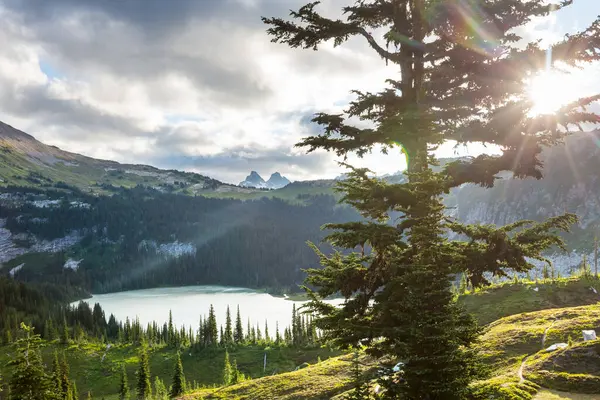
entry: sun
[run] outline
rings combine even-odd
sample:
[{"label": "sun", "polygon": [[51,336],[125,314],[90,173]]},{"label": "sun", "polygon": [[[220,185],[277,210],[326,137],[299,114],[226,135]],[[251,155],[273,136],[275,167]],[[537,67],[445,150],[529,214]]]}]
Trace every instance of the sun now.
[{"label": "sun", "polygon": [[556,112],[562,106],[577,99],[577,91],[576,87],[571,80],[568,75],[554,70],[545,70],[535,75],[528,81],[527,92],[529,99],[533,102],[532,115],[549,114]]}]

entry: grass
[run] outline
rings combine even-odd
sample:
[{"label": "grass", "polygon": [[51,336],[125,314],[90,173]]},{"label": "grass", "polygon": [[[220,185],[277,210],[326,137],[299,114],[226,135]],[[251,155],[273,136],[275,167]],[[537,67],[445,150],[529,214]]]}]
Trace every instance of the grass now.
[{"label": "grass", "polygon": [[[70,367],[70,377],[76,381],[80,394],[90,392],[97,398],[116,399],[120,376],[121,364],[125,364],[132,393],[135,385],[135,373],[138,367],[138,355],[139,347],[130,345],[113,345],[107,352],[105,346],[99,343],[83,343],[64,346],[54,342],[45,347],[43,352],[45,364],[50,365],[54,350],[65,351]],[[281,348],[266,348],[259,346],[245,346],[229,350],[231,360],[236,359],[240,371],[251,378],[255,378],[292,371],[298,366],[304,363],[317,363],[319,357],[324,360],[341,355],[339,351],[323,348],[303,349]],[[206,349],[198,352],[185,351],[181,355],[185,375],[189,383],[212,387],[221,383],[225,349]],[[150,351],[150,368],[153,382],[154,376],[158,376],[169,386],[171,382],[176,354],[175,350],[162,347]],[[5,346],[0,348],[0,366],[4,366],[12,355],[12,349]],[[267,369],[263,373],[263,364],[265,352],[267,356]],[[9,377],[2,373],[4,380],[8,381]],[[107,354],[102,362],[102,356]]]},{"label": "grass", "polygon": [[577,278],[565,278],[535,282],[527,281],[522,281],[516,284],[509,282],[484,288],[459,296],[458,302],[464,306],[466,310],[474,315],[482,326],[504,317],[521,313],[549,309],[594,304],[600,301],[600,296],[589,289],[593,287],[600,293],[600,280],[592,278],[579,277]]},{"label": "grass", "polygon": [[600,394],[600,340],[576,344],[571,347],[551,353],[538,353],[529,360],[525,371],[529,379],[539,384],[552,389],[574,392],[594,394]]},{"label": "grass", "polygon": [[[536,392],[523,391],[522,384],[528,385],[532,382],[541,386],[557,389],[569,389],[573,390],[573,386],[561,386],[534,374],[534,361],[539,357],[546,358],[548,353],[539,352],[554,343],[567,342],[569,337],[573,337],[574,343],[578,344],[582,342],[581,329],[598,329],[600,325],[600,305],[589,305],[585,306],[542,310],[505,317],[486,326],[485,331],[477,347],[484,361],[493,371],[493,377],[478,384],[488,389],[483,393],[509,396],[500,398],[511,398],[507,393],[495,393],[494,390],[510,393],[517,399],[530,400]],[[524,373],[525,382],[520,382],[518,375],[518,370],[526,356],[534,354],[525,364]],[[546,332],[546,340],[542,347],[542,340]]]},{"label": "grass", "polygon": [[534,400],[598,400],[599,396],[597,394],[591,395],[574,393],[562,392],[547,390],[541,390],[534,398]]},{"label": "grass", "polygon": [[[290,400],[323,400],[331,398],[350,389],[351,385],[351,365],[352,355],[339,356],[296,371],[243,382],[239,384],[227,387],[199,390],[183,397],[188,400],[197,399],[223,399],[234,400],[267,399]],[[376,365],[374,360],[363,358],[360,364],[367,364],[362,370],[366,371],[371,369]]]},{"label": "grass", "polygon": [[485,358],[496,369],[502,369],[513,365],[525,356],[542,350],[542,337],[548,327],[544,348],[556,343],[568,341],[569,336],[578,341],[582,341],[581,330],[586,329],[598,329],[600,325],[600,305],[591,305],[558,309],[551,309],[519,314],[503,318],[488,325],[478,346]]},{"label": "grass", "polygon": [[[476,383],[476,400],[499,399],[526,400],[562,399],[570,399],[561,393],[541,392],[536,395],[537,383],[546,388],[581,392],[575,385],[565,386],[560,379],[570,382],[582,382],[576,374],[590,375],[596,371],[549,367],[555,363],[566,365],[564,360],[558,357],[561,353],[540,353],[544,331],[547,335],[544,347],[559,342],[567,342],[570,335],[578,350],[565,353],[569,360],[580,360],[589,345],[582,342],[581,329],[600,329],[600,296],[589,290],[590,286],[598,287],[598,282],[582,279],[564,279],[553,283],[528,283],[516,285],[503,284],[462,296],[458,299],[484,323],[498,315],[502,317],[485,325],[484,332],[477,346],[484,361],[494,371],[490,379]],[[187,382],[196,382],[206,387],[189,395],[187,399],[320,399],[337,398],[349,389],[350,356],[324,348],[309,349],[269,348],[253,346],[229,350],[232,359],[236,358],[240,371],[254,379],[224,388],[219,388],[224,354],[224,349],[209,349],[199,352],[186,352],[181,355]],[[65,350],[71,366],[71,375],[76,381],[81,394],[91,391],[96,398],[114,399],[118,385],[121,363],[125,363],[130,384],[133,389],[138,359],[138,348],[129,345],[115,346],[108,351],[104,362],[100,361],[106,349],[101,344],[89,343],[70,346]],[[150,358],[152,376],[158,375],[166,384],[170,384],[175,354],[173,349],[157,348],[152,351]],[[0,347],[0,366],[5,365],[10,353],[8,347]],[[524,358],[530,355],[524,369],[525,382],[520,382],[517,372]],[[47,363],[54,349],[64,349],[60,344],[53,343],[44,351]],[[263,372],[263,357],[267,352],[267,370]],[[304,363],[310,363],[308,367],[293,371]],[[585,397],[571,397],[576,400],[589,400]],[[563,305],[579,305],[570,308]],[[516,315],[503,316],[511,312]],[[324,361],[317,363],[319,357]]]},{"label": "grass", "polygon": [[[529,355],[539,352],[542,348],[542,337],[547,334],[545,346],[562,341],[567,341],[571,335],[577,344],[583,339],[579,337],[582,329],[593,329],[600,325],[600,305],[589,305],[585,306],[542,310],[505,317],[487,325],[480,341],[477,346],[485,362],[494,371],[490,379],[474,384],[475,400],[494,398],[498,399],[529,400],[533,399],[540,386],[530,380],[520,382],[517,372],[524,358]],[[225,388],[203,389],[187,396],[186,399],[328,399],[348,389],[349,356],[338,358],[347,362],[341,363],[334,359],[299,371],[246,382]],[[589,300],[586,293],[588,282],[566,281],[557,285],[553,290],[547,289],[559,298],[570,302],[577,298]],[[505,297],[501,291],[513,293],[514,288],[505,285],[476,294],[485,316],[488,312],[487,303]],[[533,302],[523,302],[524,308],[530,308]],[[542,292],[544,298],[549,297]],[[583,292],[576,296],[577,291]],[[523,293],[522,288],[517,293]],[[546,303],[540,301],[540,306]]]},{"label": "grass", "polygon": [[[325,194],[333,194],[330,181],[311,183],[298,182],[277,190],[267,191],[249,188],[243,188],[216,182],[216,187],[203,187],[208,178],[197,174],[171,170],[162,170],[147,166],[118,164],[114,162],[94,159],[53,149],[40,143],[30,143],[29,152],[39,152],[55,156],[55,163],[44,163],[27,155],[24,149],[12,147],[11,143],[6,143],[0,140],[0,187],[4,185],[12,185],[30,187],[39,187],[50,186],[57,182],[62,182],[86,192],[92,192],[96,194],[111,194],[110,190],[104,189],[98,185],[106,184],[126,188],[130,188],[140,185],[155,187],[166,184],[170,185],[173,192],[188,195],[197,195],[215,198],[230,198],[244,200],[250,200],[264,198],[278,198],[294,203],[303,204],[302,196]],[[175,182],[183,182],[183,186],[172,184]]]}]

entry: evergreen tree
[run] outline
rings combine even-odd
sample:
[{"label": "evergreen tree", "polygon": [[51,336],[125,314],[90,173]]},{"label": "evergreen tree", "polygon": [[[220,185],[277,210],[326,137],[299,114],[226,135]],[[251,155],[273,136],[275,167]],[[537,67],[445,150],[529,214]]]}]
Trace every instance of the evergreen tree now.
[{"label": "evergreen tree", "polygon": [[345,397],[345,400],[366,400],[370,399],[369,388],[367,383],[364,378],[360,367],[359,352],[355,351],[353,356],[352,365],[352,382],[353,390],[350,394]]},{"label": "evergreen tree", "polygon": [[229,306],[227,306],[226,315],[226,322],[224,334],[224,340],[223,340],[225,345],[231,345],[233,342],[233,332],[231,315]]},{"label": "evergreen tree", "polygon": [[251,327],[250,320],[248,317],[247,323],[246,336],[245,341],[249,343],[250,341],[251,343]]},{"label": "evergreen tree", "polygon": [[155,400],[166,400],[169,398],[167,389],[165,385],[161,379],[157,376],[155,377],[154,386]]},{"label": "evergreen tree", "polygon": [[268,323],[266,319],[265,320],[265,328],[264,337],[265,343],[269,344],[271,340],[270,339],[268,327]]},{"label": "evergreen tree", "polygon": [[139,400],[145,400],[150,399],[152,393],[151,388],[150,380],[151,378],[150,374],[149,361],[146,347],[144,345],[140,351],[139,362],[139,366],[137,376],[137,386],[136,384],[137,398]]},{"label": "evergreen tree", "polygon": [[119,400],[128,400],[130,397],[129,387],[126,369],[125,368],[125,364],[122,364],[120,381],[119,390]]},{"label": "evergreen tree", "polygon": [[61,369],[61,364],[60,364],[57,351],[55,350],[53,355],[52,370],[53,376],[52,374],[52,379],[54,383],[54,386],[57,392],[58,393],[62,392]]},{"label": "evergreen tree", "polygon": [[256,331],[256,342],[261,342],[262,340],[262,335],[259,324],[257,322]]},{"label": "evergreen tree", "polygon": [[243,380],[242,378],[243,376],[238,369],[237,365],[237,361],[238,360],[234,359],[231,368],[231,384],[236,384],[242,381]]},{"label": "evergreen tree", "polygon": [[209,311],[209,315],[207,323],[207,332],[206,337],[207,345],[215,346],[218,342],[218,331],[216,317],[213,305],[211,303]]},{"label": "evergreen tree", "polygon": [[225,386],[230,385],[232,381],[232,370],[230,362],[229,355],[228,351],[226,349],[225,354],[223,372],[223,382]]},{"label": "evergreen tree", "polygon": [[299,328],[297,323],[298,319],[297,318],[297,314],[295,304],[293,304],[292,315],[292,324],[291,331],[292,341],[294,345],[298,345],[300,337],[299,332]]},{"label": "evergreen tree", "polygon": [[66,321],[66,319],[64,319],[61,333],[61,343],[64,344],[68,344],[69,342],[69,332],[68,327]]},{"label": "evergreen tree", "polygon": [[51,375],[47,374],[43,366],[40,352],[41,340],[40,335],[34,334],[31,327],[21,323],[22,338],[18,339],[14,344],[16,356],[7,364],[13,367],[13,372],[9,383],[11,399],[18,400],[58,399],[53,380]]},{"label": "evergreen tree", "polygon": [[184,391],[184,382],[185,380],[184,375],[183,368],[179,352],[178,351],[176,361],[173,379],[170,392],[170,397],[176,397],[182,395]]},{"label": "evergreen tree", "polygon": [[235,327],[234,334],[234,340],[236,344],[241,344],[244,340],[244,336],[241,318],[240,312],[239,305],[237,307],[237,311]]},{"label": "evergreen tree", "polygon": [[173,323],[172,314],[171,309],[169,312],[168,330],[167,335],[167,342],[170,348],[171,347],[175,347],[175,331]]},{"label": "evergreen tree", "polygon": [[10,344],[13,342],[12,338],[12,334],[10,328],[7,328],[5,331],[4,336],[4,340],[5,344]]},{"label": "evergreen tree", "polygon": [[[508,270],[523,272],[534,268],[531,259],[544,260],[542,252],[554,245],[565,248],[556,231],[567,231],[577,218],[570,213],[541,222],[521,221],[503,227],[462,224],[446,216],[440,196],[467,182],[491,188],[501,171],[512,171],[515,177],[542,178],[540,156],[543,146],[553,146],[570,133],[569,128],[585,122],[598,123],[600,118],[584,107],[599,99],[597,95],[564,105],[556,115],[535,113],[527,91],[527,82],[542,69],[549,53],[555,62],[580,65],[600,59],[597,30],[600,19],[580,33],[566,36],[546,51],[536,42],[516,47],[522,40],[515,32],[534,17],[544,16],[571,3],[566,1],[557,6],[542,0],[527,1],[499,0],[495,1],[381,0],[357,2],[344,8],[344,19],[330,19],[316,12],[319,2],[310,3],[290,14],[298,23],[276,18],[263,18],[275,42],[283,42],[294,48],[316,49],[326,40],[338,46],[354,36],[363,37],[378,56],[400,68],[399,77],[386,81],[390,87],[379,93],[353,92],[357,97],[341,115],[317,114],[312,121],[324,127],[323,133],[306,138],[298,145],[311,151],[323,149],[344,157],[354,152],[360,157],[378,147],[386,153],[397,147],[408,165],[403,183],[391,183],[368,176],[369,170],[350,167],[349,179],[337,183],[345,202],[357,208],[367,221],[325,225],[335,231],[327,237],[335,247],[363,250],[326,256],[313,245],[324,268],[309,270],[307,283],[317,288],[316,292],[306,289],[311,297],[311,309],[320,315],[316,325],[339,346],[368,345],[368,352],[406,360],[397,396],[406,399],[464,399],[478,369],[471,347],[479,332],[473,320],[457,305],[451,291],[450,276],[464,271],[473,287],[489,284],[485,275],[506,276]],[[481,142],[496,146],[502,153],[454,161],[442,167],[429,151],[450,140],[463,144]],[[322,299],[339,291],[348,300],[339,308],[325,304]],[[349,117],[372,123],[364,129],[350,124]],[[466,241],[446,240],[448,231],[467,237]],[[384,32],[382,45],[370,31]],[[478,23],[476,29],[464,30],[464,25]],[[290,334],[296,344],[297,323]],[[401,214],[391,223],[390,211]]]},{"label": "evergreen tree", "polygon": [[71,398],[74,400],[79,400],[79,395],[76,383],[73,379],[71,382]]},{"label": "evergreen tree", "polygon": [[71,382],[69,375],[69,366],[64,351],[63,351],[60,368],[61,372],[61,378],[60,376],[61,386],[61,391],[60,398],[66,400],[73,400],[73,394]]},{"label": "evergreen tree", "polygon": [[279,330],[278,321],[276,321],[275,342],[276,345],[280,345],[281,341],[281,338]]}]

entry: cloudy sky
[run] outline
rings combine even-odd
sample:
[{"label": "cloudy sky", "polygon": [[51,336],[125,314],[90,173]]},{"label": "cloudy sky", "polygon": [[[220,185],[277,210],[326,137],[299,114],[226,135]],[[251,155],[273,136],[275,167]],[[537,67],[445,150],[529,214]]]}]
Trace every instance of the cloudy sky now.
[{"label": "cloudy sky", "polygon": [[[260,16],[287,16],[290,9],[296,9],[307,0],[0,0],[0,120],[27,132],[46,143],[94,157],[195,171],[229,182],[239,183],[252,169],[267,177],[276,170],[294,180],[334,177],[342,172],[331,155],[323,153],[306,154],[293,146],[300,138],[316,131],[309,121],[315,111],[338,111],[350,100],[350,89],[377,90],[395,71],[367,50],[365,42],[356,39],[341,47],[324,46],[320,51],[292,50],[285,45],[271,43]],[[524,34],[550,41],[586,26],[600,14],[600,0],[575,0],[575,4],[551,18],[533,21]],[[361,162],[381,174],[399,171],[404,165],[398,152],[389,156],[371,155]],[[332,17],[347,0],[324,0],[321,9]],[[599,70],[586,72],[586,88],[600,88]],[[439,152],[446,157],[453,154],[450,145]]]}]

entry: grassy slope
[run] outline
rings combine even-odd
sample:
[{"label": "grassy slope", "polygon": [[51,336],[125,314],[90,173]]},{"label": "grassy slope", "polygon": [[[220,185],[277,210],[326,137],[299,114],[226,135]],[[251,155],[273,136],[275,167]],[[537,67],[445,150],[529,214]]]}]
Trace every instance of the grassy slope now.
[{"label": "grassy slope", "polygon": [[[520,387],[517,372],[523,358],[540,350],[543,332],[552,324],[547,333],[546,347],[560,341],[566,342],[570,334],[577,344],[582,329],[595,329],[600,333],[600,304],[566,308],[571,305],[597,303],[600,297],[588,288],[593,285],[600,287],[597,281],[577,280],[561,280],[555,283],[537,284],[504,285],[462,296],[459,300],[482,321],[511,313],[518,314],[502,318],[488,325],[479,345],[485,360],[494,370],[494,377],[483,383],[511,391]],[[204,389],[191,394],[186,398],[269,399],[328,399],[348,389],[349,355],[338,358],[340,354],[326,349],[303,350],[273,349],[267,351],[268,368],[265,375],[280,374],[261,378],[264,349],[260,347],[249,347],[231,351],[231,359],[236,358],[241,371],[257,379],[222,389]],[[95,397],[113,398],[118,386],[120,362],[126,361],[130,384],[133,388],[137,363],[137,350],[130,346],[120,346],[110,349],[104,362],[99,362],[105,349],[99,344],[70,345],[67,351],[71,366],[71,376],[76,379],[80,394],[91,390]],[[223,357],[222,349],[181,355],[187,380],[211,386],[220,382]],[[174,351],[162,348],[151,354],[151,370],[153,375],[158,374],[166,383],[170,383]],[[524,370],[525,378],[545,383],[536,379],[536,358],[532,357]],[[0,347],[0,370],[10,355],[8,347]],[[295,372],[280,373],[293,370],[306,361],[313,365]],[[55,348],[62,349],[61,345],[53,344],[46,351],[47,358]],[[531,399],[531,395],[524,396],[514,399]],[[316,364],[318,356],[325,361]],[[533,291],[532,287],[540,287],[539,292]],[[522,310],[535,312],[519,314]]]},{"label": "grassy slope", "polygon": [[[576,339],[582,329],[600,327],[600,306],[592,305],[600,301],[600,296],[589,289],[593,286],[600,290],[600,281],[584,279],[561,279],[554,282],[538,283],[532,282],[515,285],[505,284],[461,296],[458,300],[484,324],[502,318],[488,325],[479,346],[485,361],[494,370],[492,379],[479,383],[483,387],[489,385],[499,390],[492,394],[512,395],[514,399],[531,399],[535,392],[535,386],[528,383],[520,384],[517,373],[521,362],[527,355],[540,351],[542,336],[556,315],[559,319],[547,332],[546,345],[567,340],[569,335]],[[186,399],[216,399],[220,398],[241,399],[326,399],[347,389],[349,365],[340,364],[334,359],[325,363],[287,374],[264,378],[217,390],[201,390],[188,395]],[[568,399],[569,397],[548,398],[548,400]],[[552,392],[545,392],[541,396],[552,396]],[[585,398],[572,397],[576,400],[588,400]]]},{"label": "grassy slope", "polygon": [[598,395],[596,394],[591,395],[572,393],[561,392],[548,390],[541,390],[534,398],[534,400],[598,400]]},{"label": "grassy slope", "polygon": [[[14,148],[0,140],[0,185],[11,185],[37,187],[50,186],[58,182],[63,182],[87,192],[106,194],[111,192],[97,185],[105,184],[120,187],[130,188],[140,185],[156,187],[163,185],[170,185],[170,189],[175,193],[220,198],[230,198],[246,200],[264,198],[277,198],[300,203],[298,195],[332,194],[331,183],[327,181],[318,182],[298,182],[281,189],[268,191],[240,187],[213,181],[214,187],[204,187],[204,183],[211,183],[210,178],[197,174],[171,170],[162,170],[149,166],[120,164],[110,161],[98,160],[54,149],[37,142],[31,142],[32,151],[48,150],[57,154],[52,163],[47,160],[39,160],[23,153],[23,149]],[[182,182],[184,185],[174,185],[174,182]]]},{"label": "grassy slope", "polygon": [[[186,399],[217,399],[240,400],[268,399],[291,400],[301,400],[306,399],[323,400],[330,399],[336,395],[348,390],[351,384],[350,374],[352,355],[339,356],[296,371],[243,382],[239,384],[223,388],[207,389],[200,390],[184,397]],[[360,364],[367,364],[362,371],[369,369],[375,365],[373,360],[363,358]]]},{"label": "grassy slope", "polygon": [[[51,358],[54,350],[65,351],[69,362],[71,379],[76,380],[78,389],[81,395],[90,390],[95,398],[116,399],[120,376],[121,364],[125,363],[132,393],[134,393],[135,375],[138,365],[138,348],[130,345],[114,346],[106,353],[105,346],[96,343],[74,344],[66,347],[54,342],[44,349],[44,358],[47,365],[51,365]],[[304,350],[284,348],[274,348],[266,349],[258,345],[230,350],[231,360],[236,359],[240,371],[253,378],[290,371],[305,362],[316,363],[319,357],[324,360],[339,355],[339,352],[323,348]],[[186,352],[181,355],[185,374],[190,385],[195,381],[202,386],[217,386],[221,381],[224,356],[224,349],[209,349],[198,352]],[[159,376],[168,386],[171,382],[174,365],[175,350],[158,347],[150,353],[150,368],[153,381],[155,376]],[[0,346],[0,373],[11,355],[11,348]],[[264,353],[267,353],[267,370],[263,373]],[[100,361],[105,352],[106,356],[104,361]],[[2,373],[7,382],[9,377]]]},{"label": "grassy slope", "polygon": [[[546,387],[560,390],[583,393],[596,394],[600,397],[600,341],[596,340],[583,343],[574,343],[573,346],[550,353],[540,352],[529,358],[524,369],[524,374],[528,379]],[[596,307],[596,322],[587,324],[586,328],[598,330],[600,326],[600,307]]]},{"label": "grassy slope", "polygon": [[[502,318],[487,325],[484,333],[478,346],[485,361],[493,370],[493,377],[479,384],[496,387],[511,393],[515,399],[531,399],[534,392],[525,390],[529,382],[552,388],[573,390],[573,386],[559,386],[532,374],[533,367],[527,368],[529,361],[525,364],[523,372],[524,382],[520,381],[518,372],[521,365],[530,354],[534,360],[541,350],[555,343],[567,342],[571,336],[575,344],[582,341],[581,329],[600,329],[600,305],[595,304],[600,300],[600,296],[588,288],[592,286],[598,287],[598,281],[578,280],[562,280],[554,284],[536,285],[538,292],[522,287],[507,286],[493,289],[474,298],[463,299],[480,319],[485,321],[490,318],[490,314],[503,313],[507,310],[518,311],[520,303],[525,311],[540,306],[536,311],[517,314]],[[559,306],[571,305],[579,301],[586,306],[555,308]],[[600,385],[590,391],[600,393]],[[546,333],[545,342],[541,343]],[[492,311],[495,305],[498,310]],[[496,301],[480,301],[484,299]],[[478,302],[481,307],[475,307]],[[477,315],[477,308],[481,313]]]},{"label": "grassy slope", "polygon": [[[167,184],[173,192],[192,195],[211,191],[215,188],[204,188],[204,184],[213,185],[222,191],[229,190],[252,193],[257,190],[239,188],[219,182],[198,174],[171,170],[161,170],[150,166],[121,164],[111,161],[99,160],[60,150],[43,144],[32,139],[16,143],[20,147],[15,147],[15,142],[6,141],[0,136],[0,185],[12,185],[36,187],[51,186],[59,181],[78,188],[83,191],[99,194],[105,194],[110,192],[98,186],[104,184],[128,188],[142,185],[155,187]],[[182,181],[183,185],[173,184]]]},{"label": "grassy slope", "polygon": [[[523,281],[518,284],[507,283],[493,286],[460,296],[458,300],[468,311],[476,316],[480,324],[484,325],[503,317],[525,312],[555,308],[594,304],[600,300],[600,296],[589,288],[594,287],[600,294],[600,281],[594,279],[576,278],[562,278],[562,279],[533,282],[527,282]],[[533,290],[538,287],[538,291]]]}]

